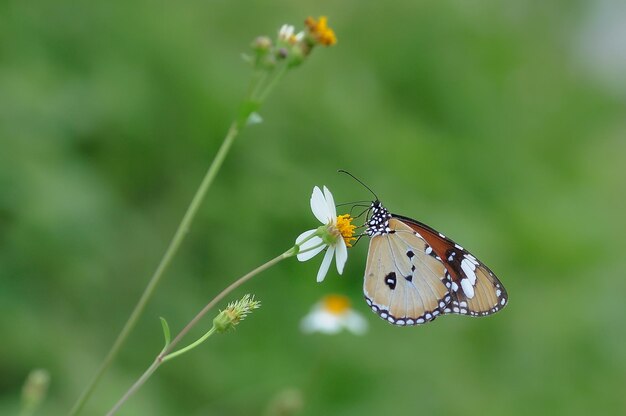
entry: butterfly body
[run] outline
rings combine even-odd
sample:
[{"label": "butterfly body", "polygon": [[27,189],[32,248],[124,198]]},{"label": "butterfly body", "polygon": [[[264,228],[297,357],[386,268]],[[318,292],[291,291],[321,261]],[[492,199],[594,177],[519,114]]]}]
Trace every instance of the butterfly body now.
[{"label": "butterfly body", "polygon": [[364,280],[364,294],[367,303],[380,317],[395,325],[417,325],[427,323],[444,314],[459,314],[477,317],[493,314],[503,308],[509,300],[506,291],[494,273],[461,246],[430,227],[412,219],[390,213],[378,200],[371,204],[371,213],[365,233],[371,238]]}]

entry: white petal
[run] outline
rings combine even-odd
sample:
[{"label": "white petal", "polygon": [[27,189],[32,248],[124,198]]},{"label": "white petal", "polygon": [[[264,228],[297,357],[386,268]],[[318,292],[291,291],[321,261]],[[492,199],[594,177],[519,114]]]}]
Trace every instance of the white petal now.
[{"label": "white petal", "polygon": [[335,248],[332,246],[330,246],[327,251],[324,257],[321,265],[317,275],[317,281],[318,283],[323,281],[327,273],[335,251]]},{"label": "white petal", "polygon": [[336,334],[343,328],[337,317],[327,312],[317,309],[308,314],[301,322],[301,328],[305,333],[320,332],[328,334]]},{"label": "white petal", "polygon": [[323,224],[327,224],[329,216],[327,205],[323,194],[319,187],[315,186],[310,200],[311,209],[316,218]]},{"label": "white petal", "polygon": [[333,196],[326,186],[324,186],[324,193],[328,210],[329,218],[334,224],[336,221],[337,216],[335,204]]},{"label": "white petal", "polygon": [[[323,240],[317,236],[312,236],[317,230],[314,229],[306,231],[298,236],[296,240],[296,244],[300,245],[300,250],[301,254],[298,254],[297,257],[299,261],[306,261],[310,259],[316,255],[325,248],[325,244],[323,244]],[[310,251],[305,251],[310,249]],[[310,237],[310,239],[306,239]]]},{"label": "white petal", "polygon": [[346,328],[355,334],[360,335],[364,334],[368,328],[368,323],[366,319],[362,316],[356,312],[351,310],[347,313],[343,323]]},{"label": "white petal", "polygon": [[[320,237],[315,237],[311,240],[306,242],[301,248],[302,252],[297,255],[298,260],[302,262],[306,261],[312,258],[322,251],[326,246],[323,242]],[[318,243],[310,246],[315,248],[310,249],[310,251],[304,251],[309,249],[304,247],[312,241],[316,242]]]},{"label": "white petal", "polygon": [[311,235],[315,233],[316,231],[316,229],[312,229],[304,232],[298,236],[296,240],[296,244],[300,245],[302,241],[303,241]]},{"label": "white petal", "polygon": [[293,34],[294,30],[294,26],[286,24],[282,25],[279,31],[279,36],[282,40],[286,40]]},{"label": "white petal", "polygon": [[320,246],[325,247],[326,245],[323,241],[319,236],[312,236],[310,240],[303,242],[300,246],[300,251],[303,251],[308,250],[314,247]]},{"label": "white petal", "polygon": [[348,256],[347,251],[347,247],[345,242],[342,237],[339,237],[336,246],[336,263],[338,274],[342,274]]},{"label": "white petal", "polygon": [[306,333],[308,333],[315,332],[316,328],[315,326],[315,322],[312,316],[313,315],[306,315],[302,320],[300,326],[302,331]]}]

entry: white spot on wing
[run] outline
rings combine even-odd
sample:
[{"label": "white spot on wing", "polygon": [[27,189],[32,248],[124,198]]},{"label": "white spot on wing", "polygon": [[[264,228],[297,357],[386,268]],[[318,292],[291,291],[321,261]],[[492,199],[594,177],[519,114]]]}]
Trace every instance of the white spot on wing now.
[{"label": "white spot on wing", "polygon": [[461,280],[461,285],[464,293],[467,298],[472,299],[474,296],[474,289],[472,285],[468,279],[466,278],[465,278]]},{"label": "white spot on wing", "polygon": [[469,280],[469,282],[472,286],[475,285],[476,281],[475,266],[471,261],[465,258],[464,258],[461,263],[461,267],[465,274]]}]

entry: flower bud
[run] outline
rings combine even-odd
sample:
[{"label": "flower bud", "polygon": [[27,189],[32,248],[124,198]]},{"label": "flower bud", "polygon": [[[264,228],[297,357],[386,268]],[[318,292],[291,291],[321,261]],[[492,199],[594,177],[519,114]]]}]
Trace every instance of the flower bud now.
[{"label": "flower bud", "polygon": [[258,36],[253,42],[251,46],[254,51],[258,52],[265,53],[269,51],[272,46],[272,42],[270,38],[266,36]]},{"label": "flower bud", "polygon": [[278,49],[277,54],[278,59],[286,59],[289,54],[288,50],[287,49],[283,47]]},{"label": "flower bud", "polygon": [[24,414],[32,414],[40,405],[46,396],[50,380],[50,376],[48,371],[43,369],[35,369],[30,372],[22,388],[22,410]]},{"label": "flower bud", "polygon": [[229,303],[227,307],[216,316],[213,321],[213,325],[218,333],[223,333],[233,328],[255,309],[257,309],[261,306],[259,301],[255,300],[253,296],[247,294],[241,299],[237,301]]}]

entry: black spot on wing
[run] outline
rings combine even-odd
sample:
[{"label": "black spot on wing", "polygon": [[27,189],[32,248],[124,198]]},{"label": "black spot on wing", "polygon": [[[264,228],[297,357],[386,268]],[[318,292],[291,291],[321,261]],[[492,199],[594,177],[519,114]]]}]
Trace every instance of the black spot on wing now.
[{"label": "black spot on wing", "polygon": [[394,290],[396,286],[396,274],[395,272],[391,272],[385,276],[384,279],[385,284],[392,290]]}]

